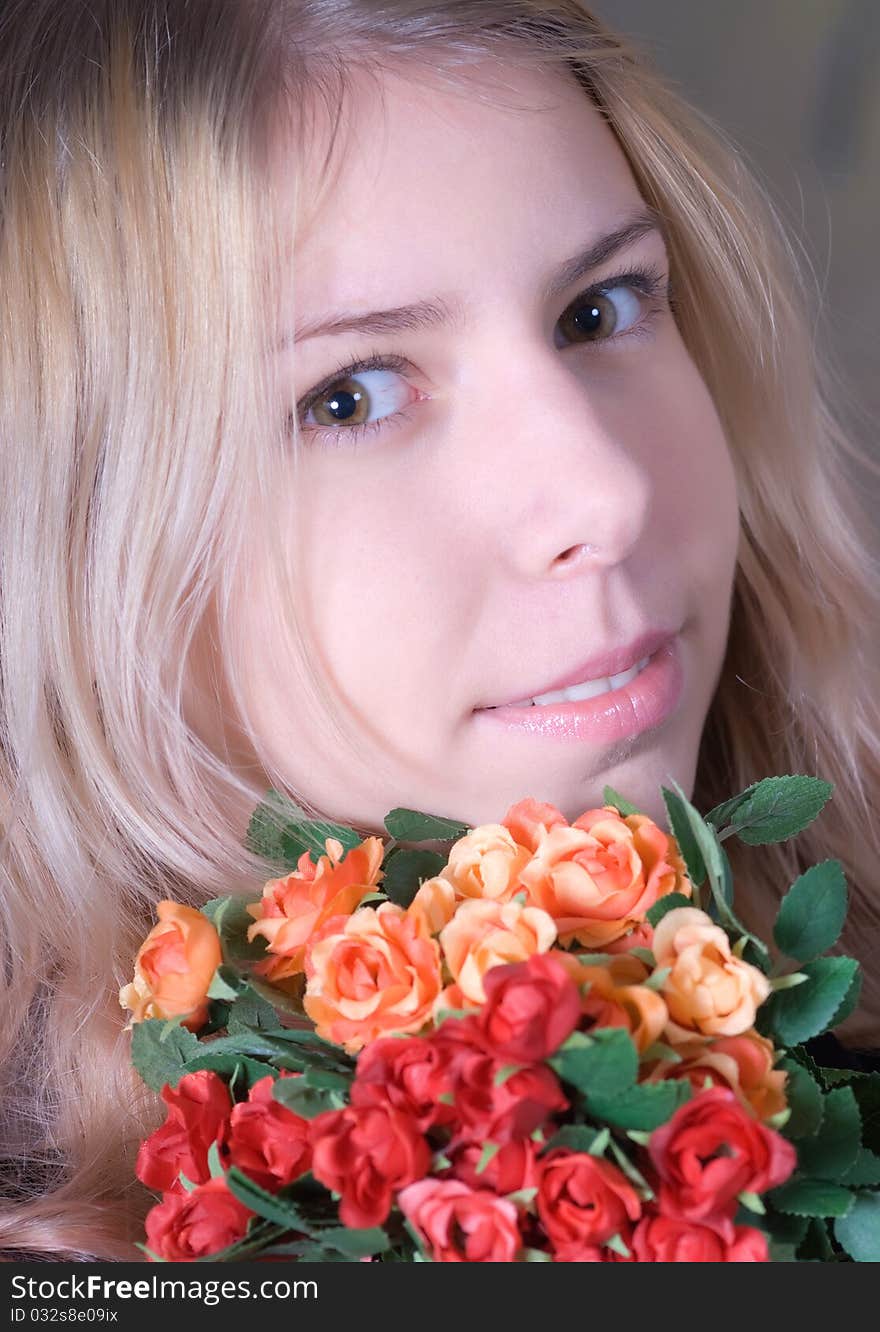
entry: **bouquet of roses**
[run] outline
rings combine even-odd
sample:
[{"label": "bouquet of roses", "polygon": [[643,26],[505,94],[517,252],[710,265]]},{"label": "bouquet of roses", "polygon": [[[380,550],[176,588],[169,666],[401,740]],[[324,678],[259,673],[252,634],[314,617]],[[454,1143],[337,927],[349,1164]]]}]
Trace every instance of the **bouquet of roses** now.
[{"label": "bouquet of roses", "polygon": [[770,947],[739,923],[724,840],[734,835],[755,846],[793,837],[818,815],[833,787],[815,778],[765,778],[702,817],[677,785],[663,790],[668,832],[606,786],[603,804],[569,823],[556,807],[528,797],[512,806],[500,823],[471,827],[402,808],[387,814],[388,840],[311,819],[273,790],[251,819],[247,844],[279,869],[255,903],[227,896],[200,910],[164,900],[119,1001],[132,1011],[133,1062],[167,1107],[167,1120],[139,1147],[137,1176],[160,1197],[147,1216],[145,1253],[154,1261],[276,1259],[308,1261],[875,1261],[880,1259],[879,1076],[818,1068],[803,1043],[842,1021],[858,1001],[858,965],[831,954],[845,919],[846,886],[840,863],[831,859],[800,874],[781,902]]}]

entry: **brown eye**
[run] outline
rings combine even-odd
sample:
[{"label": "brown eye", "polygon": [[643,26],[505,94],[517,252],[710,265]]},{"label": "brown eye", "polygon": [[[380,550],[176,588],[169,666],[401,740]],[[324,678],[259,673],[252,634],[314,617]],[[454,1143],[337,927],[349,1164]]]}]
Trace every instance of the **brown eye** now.
[{"label": "brown eye", "polygon": [[565,337],[575,341],[592,341],[603,340],[622,332],[637,322],[641,314],[641,301],[632,288],[622,285],[603,292],[588,294],[574,302],[560,317],[559,324]]},{"label": "brown eye", "polygon": [[315,423],[320,426],[329,425],[355,425],[364,423],[369,417],[370,397],[356,378],[347,377],[339,380],[322,394],[321,398],[313,404],[310,410],[315,416]]}]

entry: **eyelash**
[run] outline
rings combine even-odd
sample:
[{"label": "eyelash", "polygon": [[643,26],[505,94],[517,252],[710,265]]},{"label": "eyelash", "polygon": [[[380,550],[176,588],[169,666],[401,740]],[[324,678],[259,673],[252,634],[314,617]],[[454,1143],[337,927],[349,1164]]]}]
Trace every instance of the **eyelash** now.
[{"label": "eyelash", "polygon": [[[580,346],[606,346],[629,338],[650,336],[654,319],[661,313],[675,308],[671,282],[659,267],[646,265],[641,268],[618,272],[579,293],[563,313],[620,287],[632,287],[646,299],[647,306],[640,320],[624,333],[590,342],[574,344]],[[297,417],[308,415],[308,411],[323,398],[329,389],[340,380],[373,370],[385,370],[405,374],[413,369],[410,361],[400,355],[384,353],[370,353],[365,357],[349,362],[340,362],[334,371],[306,394],[297,405]],[[328,442],[330,447],[339,447],[343,435],[346,447],[352,447],[373,432],[404,424],[411,419],[410,409],[406,408],[373,422],[365,422],[351,427],[303,426],[300,419],[300,428]]]}]

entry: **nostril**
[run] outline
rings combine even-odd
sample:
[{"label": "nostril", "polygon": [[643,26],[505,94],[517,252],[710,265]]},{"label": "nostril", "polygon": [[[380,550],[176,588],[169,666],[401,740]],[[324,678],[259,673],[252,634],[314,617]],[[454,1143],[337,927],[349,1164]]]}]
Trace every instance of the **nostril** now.
[{"label": "nostril", "polygon": [[581,543],[571,547],[560,555],[556,562],[557,566],[561,566],[568,567],[578,562],[587,556],[598,552],[598,547],[590,543]]}]

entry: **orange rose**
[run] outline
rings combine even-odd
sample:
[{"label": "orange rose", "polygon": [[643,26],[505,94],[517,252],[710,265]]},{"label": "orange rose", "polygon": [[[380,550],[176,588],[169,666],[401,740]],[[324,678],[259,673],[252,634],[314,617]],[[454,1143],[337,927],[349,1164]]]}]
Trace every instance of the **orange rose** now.
[{"label": "orange rose", "polygon": [[416,920],[426,936],[437,935],[452,918],[456,904],[455,891],[451,883],[443,877],[437,876],[424,881],[419,888],[408,909],[408,915]]},{"label": "orange rose", "polygon": [[352,916],[331,918],[313,937],[306,954],[307,985],[303,1003],[306,1013],[315,1022],[318,1035],[355,1053],[370,1041],[393,1032],[417,1032],[429,1019],[441,989],[440,951],[436,940],[426,937],[418,921],[394,903],[383,903],[377,908],[363,907]]},{"label": "orange rose", "polygon": [[739,1035],[708,1040],[695,1040],[675,1047],[681,1063],[663,1062],[652,1070],[649,1080],[654,1081],[665,1078],[687,1078],[697,1091],[702,1090],[708,1078],[713,1084],[727,1085],[742,1103],[765,1122],[787,1108],[785,1092],[786,1073],[773,1067],[775,1052],[771,1042],[753,1029]]},{"label": "orange rose", "polygon": [[157,906],[158,923],[150,932],[137,953],[133,981],[119,991],[119,1003],[132,1011],[131,1024],[150,1018],[181,1019],[182,1025],[194,1031],[204,1024],[208,1011],[207,991],[215,971],[223,960],[218,934],[210,920],[198,910],[164,899]]},{"label": "orange rose", "polygon": [[649,974],[649,968],[637,958],[628,954],[621,954],[603,965],[583,965],[573,954],[553,954],[559,956],[572,978],[582,988],[582,1011],[596,1027],[619,1027],[629,1032],[640,1053],[658,1040],[668,1023],[668,1010],[661,996],[644,984]]},{"label": "orange rose", "polygon": [[530,797],[518,802],[511,806],[501,822],[510,832],[517,843],[534,853],[551,828],[557,826],[567,826],[568,822],[564,815],[552,804],[537,801]]},{"label": "orange rose", "polygon": [[650,908],[660,897],[674,891],[690,894],[692,886],[683,871],[676,843],[645,815],[621,816],[613,806],[606,806],[583,813],[572,825],[555,825],[544,835],[520,877],[531,901],[554,917],[563,946],[574,939],[588,947],[601,947],[623,936],[641,922]]},{"label": "orange rose", "polygon": [[256,921],[248,930],[249,941],[260,935],[268,939],[267,950],[272,955],[254,969],[275,983],[303,972],[306,946],[311,936],[331,917],[351,914],[366,895],[376,890],[384,872],[380,869],[385,847],[379,837],[369,837],[346,853],[338,839],[325,839],[326,852],[315,865],[306,851],[300,856],[297,869],[284,877],[270,880],[265,884],[261,900],[247,908]]},{"label": "orange rose", "polygon": [[505,825],[489,823],[477,827],[453,844],[446,865],[440,874],[453,885],[457,899],[478,898],[508,901],[521,889],[520,873],[531,857],[530,851],[517,843]]},{"label": "orange rose", "polygon": [[556,939],[556,928],[551,917],[539,908],[525,907],[515,902],[502,903],[490,900],[469,900],[461,904],[452,919],[440,932],[440,942],[448,967],[466,1001],[481,1004],[486,1000],[482,977],[493,967],[523,961],[534,954],[547,952]]},{"label": "orange rose", "polygon": [[667,913],[654,929],[653,950],[658,968],[672,968],[661,989],[671,1016],[666,1035],[675,1042],[691,1040],[695,1032],[705,1036],[736,1036],[753,1027],[757,1008],[771,993],[770,981],[762,972],[733,954],[726,933],[703,912],[693,908],[677,908]]}]

